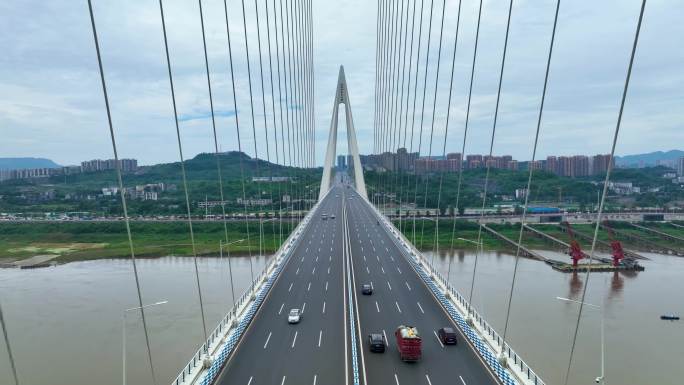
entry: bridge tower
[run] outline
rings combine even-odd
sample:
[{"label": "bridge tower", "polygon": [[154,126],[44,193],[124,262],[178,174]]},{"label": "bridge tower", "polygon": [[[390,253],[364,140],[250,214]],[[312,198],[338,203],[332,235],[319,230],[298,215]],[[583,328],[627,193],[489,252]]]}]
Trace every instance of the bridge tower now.
[{"label": "bridge tower", "polygon": [[319,195],[319,200],[323,198],[330,188],[331,184],[332,169],[336,158],[336,154],[338,123],[338,114],[340,104],[344,104],[347,133],[348,150],[352,157],[352,166],[354,170],[354,180],[357,192],[364,197],[367,198],[365,183],[359,154],[358,147],[349,98],[343,66],[340,67],[337,86],[335,96],[328,142]]}]

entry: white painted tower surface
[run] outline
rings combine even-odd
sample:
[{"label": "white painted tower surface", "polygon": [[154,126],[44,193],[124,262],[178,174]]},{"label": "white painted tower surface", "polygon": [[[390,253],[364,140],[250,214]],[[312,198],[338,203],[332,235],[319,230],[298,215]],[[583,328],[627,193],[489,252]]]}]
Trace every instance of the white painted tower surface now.
[{"label": "white painted tower surface", "polygon": [[352,156],[354,174],[354,180],[357,192],[367,199],[367,195],[360,158],[349,98],[343,66],[340,66],[340,68],[334,102],[327,148],[319,194],[319,200],[323,198],[331,186],[331,180],[332,170],[336,156],[339,105],[344,103],[347,132],[348,151]]}]

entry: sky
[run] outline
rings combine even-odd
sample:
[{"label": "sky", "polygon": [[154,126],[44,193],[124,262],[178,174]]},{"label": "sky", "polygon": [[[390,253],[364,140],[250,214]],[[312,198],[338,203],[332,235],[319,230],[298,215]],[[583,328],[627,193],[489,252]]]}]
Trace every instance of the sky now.
[{"label": "sky", "polygon": [[[7,1],[0,2],[0,157],[47,157],[64,166],[95,158],[113,157],[86,0]],[[641,0],[576,0],[562,1],[561,5],[537,156],[609,153]],[[157,0],[93,0],[94,9],[120,157],[137,158],[142,165],[177,161],[179,157]],[[479,0],[462,0],[456,49],[451,104],[447,105],[456,31],[458,0],[395,1],[398,7],[424,4],[416,109],[412,111],[413,91],[403,93],[403,104],[410,93],[409,113],[398,114],[398,127],[407,129],[406,147],[425,155],[441,155],[446,133],[446,152],[460,152],[462,146]],[[684,50],[680,49],[684,28],[684,4],[676,0],[650,0],[647,5],[616,153],[620,155],[684,148]],[[315,147],[316,164],[323,163],[339,66],[344,65],[360,151],[368,154],[374,150],[374,124],[378,2],[365,0],[313,0]],[[523,160],[531,159],[555,4],[552,0],[514,0],[493,153]],[[214,150],[198,3],[185,0],[165,0],[164,5],[185,158]],[[508,0],[484,0],[465,153],[488,153],[491,137],[508,8]],[[241,1],[228,0],[242,149],[251,155],[266,156],[257,38],[255,2],[246,0],[247,32],[255,110],[254,123],[251,118]],[[238,150],[222,0],[207,0],[203,3],[219,147],[221,151]],[[258,1],[265,77],[268,73],[264,1]],[[415,86],[419,8],[417,9],[411,74],[405,77]],[[266,84],[268,130],[273,130],[270,85]],[[410,50],[411,29],[401,25],[407,35],[398,51]],[[345,131],[341,129],[337,153],[346,153]],[[446,4],[441,51],[439,50],[442,4]],[[430,3],[433,7],[433,22],[429,29]],[[273,144],[267,157],[276,160]],[[411,127],[414,131],[414,144],[410,143]],[[275,1],[267,0],[271,12]]]}]

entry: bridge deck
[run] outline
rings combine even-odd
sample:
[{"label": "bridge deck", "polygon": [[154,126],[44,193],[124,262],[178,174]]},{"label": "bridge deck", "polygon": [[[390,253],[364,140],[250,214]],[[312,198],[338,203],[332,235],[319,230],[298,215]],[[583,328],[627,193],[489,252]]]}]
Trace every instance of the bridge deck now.
[{"label": "bridge deck", "polygon": [[[466,384],[497,384],[496,380],[470,346],[464,336],[459,335],[459,345],[443,347],[434,334],[440,327],[450,326],[458,330],[404,257],[384,228],[378,225],[371,208],[354,191],[337,185],[325,199],[294,251],[277,281],[236,350],[217,379],[218,384],[258,385],[263,384],[352,384],[352,370],[349,323],[346,316],[348,303],[344,296],[347,291],[343,247],[348,246],[351,251],[352,283],[359,330],[353,331],[360,340],[359,361],[361,384],[424,384],[431,385],[461,383]],[[417,363],[400,362],[393,333],[399,324],[416,325],[423,337],[423,359]],[[389,347],[384,354],[370,353],[367,344],[368,333],[385,331]],[[292,325],[287,324],[287,314],[290,308],[304,308],[301,324]],[[373,282],[374,292],[372,296],[360,296],[360,284]],[[334,214],[336,219],[321,220],[321,213]],[[347,246],[344,235],[344,225],[348,226],[349,242]]]}]

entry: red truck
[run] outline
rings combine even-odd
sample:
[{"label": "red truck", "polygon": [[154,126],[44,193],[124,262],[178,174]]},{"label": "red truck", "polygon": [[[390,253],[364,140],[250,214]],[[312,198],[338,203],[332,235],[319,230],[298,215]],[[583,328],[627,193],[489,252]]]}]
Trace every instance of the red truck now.
[{"label": "red truck", "polygon": [[395,334],[398,350],[402,361],[417,361],[421,359],[422,351],[421,352],[422,340],[416,327],[400,325],[396,330]]}]

